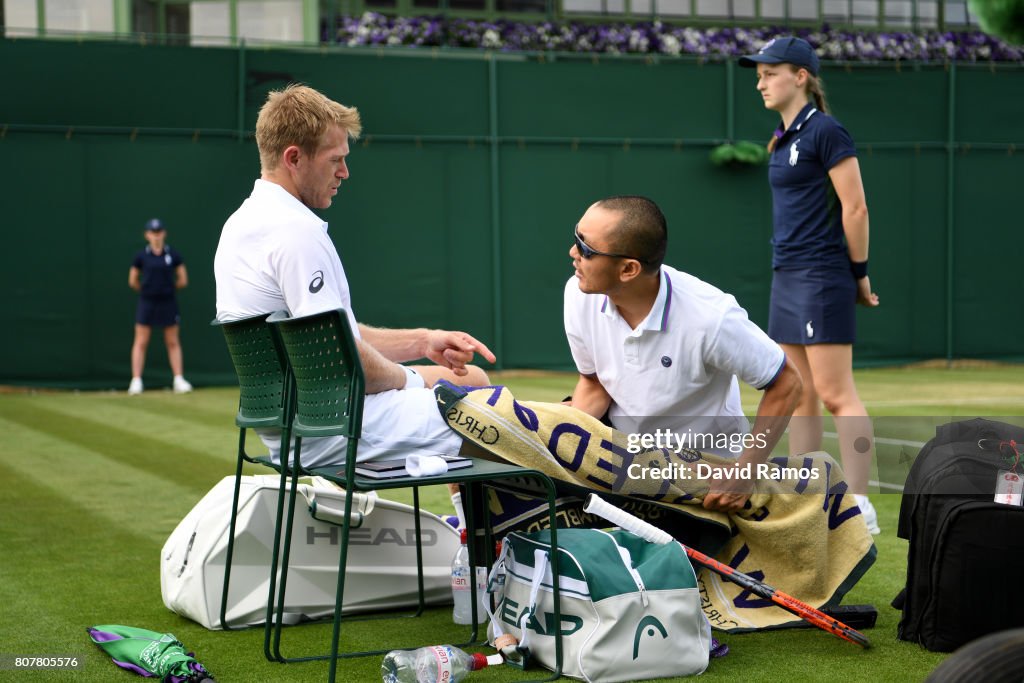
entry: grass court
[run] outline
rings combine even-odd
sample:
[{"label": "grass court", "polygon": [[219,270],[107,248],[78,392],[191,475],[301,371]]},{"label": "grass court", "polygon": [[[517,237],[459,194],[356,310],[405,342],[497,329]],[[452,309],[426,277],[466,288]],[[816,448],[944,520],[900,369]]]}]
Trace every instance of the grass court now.
[{"label": "grass court", "polygon": [[[326,678],[326,662],[283,665],[265,661],[262,652],[263,629],[214,633],[165,609],[160,596],[159,551],[173,528],[216,482],[233,471],[238,431],[232,426],[238,395],[235,388],[204,388],[186,396],[154,389],[137,398],[120,391],[103,393],[8,391],[0,395],[4,487],[0,488],[0,605],[0,653],[11,655],[76,655],[85,659],[84,670],[57,672],[0,672],[0,681],[129,681],[142,679],[116,668],[86,636],[85,627],[113,622],[175,634],[220,681],[314,681]],[[716,634],[732,648],[727,658],[713,661],[701,681],[834,681],[843,683],[922,680],[945,656],[895,639],[899,613],[888,605],[905,581],[907,542],[896,537],[900,485],[913,456],[937,423],[982,416],[1020,423],[1024,414],[1024,367],[978,364],[861,370],[855,373],[861,396],[875,420],[879,452],[874,480],[881,485],[872,496],[883,532],[875,538],[879,560],[843,602],[874,604],[880,614],[875,628],[865,631],[874,647],[866,652],[814,628],[742,635]],[[343,647],[364,649],[397,642],[410,646],[465,640],[465,631],[451,623],[450,608],[439,608],[418,619],[357,622],[343,630]],[[574,375],[507,371],[491,378],[508,385],[519,399],[558,401],[572,391]],[[283,640],[287,655],[320,653],[329,648],[330,623],[288,628]],[[380,657],[369,657],[340,663],[339,681],[379,681]],[[446,515],[451,507],[444,487],[428,487],[421,496],[425,508]],[[517,681],[530,676],[506,666],[474,673],[472,681]],[[744,406],[749,415],[756,409],[757,393],[744,387]],[[385,496],[411,503],[411,493],[392,491]],[[836,457],[835,441],[826,437],[825,448]]]}]

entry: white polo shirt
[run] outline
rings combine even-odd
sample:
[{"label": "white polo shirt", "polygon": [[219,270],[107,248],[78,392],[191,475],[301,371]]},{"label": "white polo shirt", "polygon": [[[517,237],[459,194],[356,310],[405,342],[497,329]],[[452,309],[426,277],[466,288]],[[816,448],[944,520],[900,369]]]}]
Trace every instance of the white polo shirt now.
[{"label": "white polo shirt", "polygon": [[[252,193],[225,223],[214,260],[217,320],[230,321],[286,309],[295,318],[340,308],[346,309],[354,335],[361,337],[352,308],[349,284],[337,252],[327,233],[327,224],[279,184],[257,179]],[[356,457],[360,461],[403,457],[412,452],[428,454],[454,454],[460,451],[462,438],[449,428],[437,409],[431,389],[405,389],[369,394],[365,398],[362,433]],[[345,456],[345,437],[304,438],[301,457],[303,466],[315,467],[339,464]],[[280,431],[260,429],[258,433],[276,462],[280,451]]]},{"label": "white polo shirt", "polygon": [[596,375],[613,400],[608,414],[615,428],[628,433],[653,433],[657,429],[669,429],[681,435],[686,432],[745,433],[750,427],[742,412],[737,377],[760,390],[770,385],[782,369],[786,360],[782,348],[751,322],[734,297],[697,278],[667,266],[662,266],[659,290],[652,309],[636,329],[632,329],[606,295],[582,293],[574,276],[566,284],[564,298],[564,322],[568,341],[577,369],[583,375]]},{"label": "white polo shirt", "polygon": [[257,179],[252,193],[225,223],[214,260],[217,318],[221,322],[287,309],[294,318],[340,308],[347,310],[354,335],[359,338],[346,275],[336,250],[327,233],[327,224],[279,184]]}]

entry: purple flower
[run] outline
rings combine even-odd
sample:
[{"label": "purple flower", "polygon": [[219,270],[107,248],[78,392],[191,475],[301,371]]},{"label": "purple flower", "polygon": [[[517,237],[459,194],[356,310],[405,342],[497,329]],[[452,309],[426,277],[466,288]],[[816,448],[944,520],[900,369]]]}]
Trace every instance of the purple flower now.
[{"label": "purple flower", "polygon": [[755,51],[771,38],[781,34],[793,33],[808,40],[823,59],[847,61],[888,61],[911,60],[928,62],[967,61],[993,61],[1024,62],[1024,48],[1012,46],[979,31],[907,33],[836,30],[824,23],[820,29],[791,29],[775,26],[756,28],[700,28],[674,25],[658,20],[652,22],[589,24],[574,22],[550,22],[528,23],[501,19],[495,22],[432,16],[390,18],[374,12],[367,12],[359,17],[339,17],[332,32],[325,24],[321,33],[325,41],[352,46],[436,46],[507,51],[543,51],[683,55],[694,55],[715,60],[724,60]]}]

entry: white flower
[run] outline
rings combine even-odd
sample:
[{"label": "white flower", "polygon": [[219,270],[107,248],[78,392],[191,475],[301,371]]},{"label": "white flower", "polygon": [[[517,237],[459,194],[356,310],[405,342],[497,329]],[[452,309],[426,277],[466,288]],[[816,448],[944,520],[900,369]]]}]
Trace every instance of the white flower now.
[{"label": "white flower", "polygon": [[489,27],[483,34],[481,43],[484,48],[496,48],[501,47],[501,41],[500,34],[495,30]]}]

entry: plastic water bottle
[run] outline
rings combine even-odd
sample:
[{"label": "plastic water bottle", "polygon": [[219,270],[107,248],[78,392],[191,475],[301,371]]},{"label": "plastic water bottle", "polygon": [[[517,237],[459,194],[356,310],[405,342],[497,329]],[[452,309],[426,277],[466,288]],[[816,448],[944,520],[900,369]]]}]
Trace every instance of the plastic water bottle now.
[{"label": "plastic water bottle", "polygon": [[[471,595],[472,591],[470,582],[473,576],[468,560],[467,529],[461,530],[460,546],[453,559],[451,569],[451,586],[454,605],[453,610],[453,621],[457,624],[471,624],[472,616]],[[478,613],[478,621],[482,614]]]},{"label": "plastic water bottle", "polygon": [[488,656],[481,654],[468,654],[461,650],[450,645],[436,645],[413,650],[396,650],[388,653],[382,663],[382,679],[384,683],[457,683],[465,678],[469,672],[478,670],[490,665],[500,664],[503,660],[500,654]]}]

